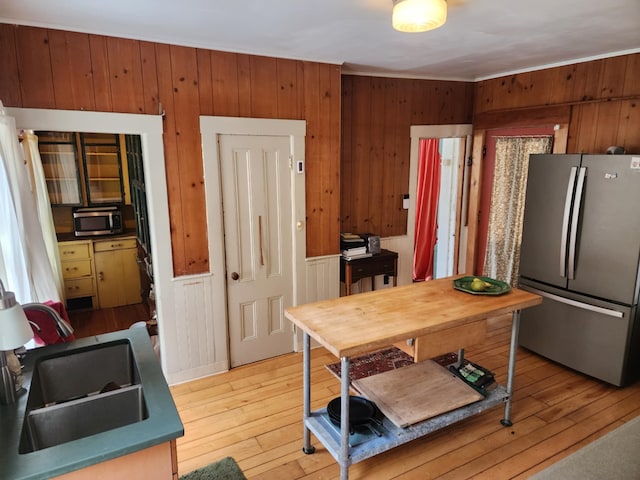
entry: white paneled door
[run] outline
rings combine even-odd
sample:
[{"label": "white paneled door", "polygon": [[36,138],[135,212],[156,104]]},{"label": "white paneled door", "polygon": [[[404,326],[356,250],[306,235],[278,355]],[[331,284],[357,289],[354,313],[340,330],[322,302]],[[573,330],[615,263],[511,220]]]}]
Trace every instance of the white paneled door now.
[{"label": "white paneled door", "polygon": [[289,136],[219,135],[219,141],[224,219],[230,356],[231,368],[293,351],[293,327],[284,317],[284,309],[293,304],[292,222],[291,157]]}]

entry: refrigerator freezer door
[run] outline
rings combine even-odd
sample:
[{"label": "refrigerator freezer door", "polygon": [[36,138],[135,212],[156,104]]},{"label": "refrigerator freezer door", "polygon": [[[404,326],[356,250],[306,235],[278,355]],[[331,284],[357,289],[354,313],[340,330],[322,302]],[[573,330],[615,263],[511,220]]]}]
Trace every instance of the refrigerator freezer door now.
[{"label": "refrigerator freezer door", "polygon": [[519,275],[559,287],[566,287],[566,261],[569,221],[575,185],[576,172],[580,164],[580,155],[531,155],[529,162],[520,262]]},{"label": "refrigerator freezer door", "polygon": [[[615,385],[621,386],[636,378],[638,374],[637,355],[638,348],[637,335],[633,335],[635,308],[625,307],[582,297],[567,298],[562,296],[561,292],[546,292],[534,289],[530,291],[544,295],[542,304],[522,311],[519,335],[520,345],[544,356],[576,370]],[[521,285],[522,289],[529,290],[529,287]]]},{"label": "refrigerator freezer door", "polygon": [[586,169],[586,180],[584,185],[575,256],[575,277],[568,282],[568,290],[629,305],[637,304],[638,286],[638,269],[640,258],[640,171],[630,169],[631,156],[601,155],[582,155],[582,167]]}]

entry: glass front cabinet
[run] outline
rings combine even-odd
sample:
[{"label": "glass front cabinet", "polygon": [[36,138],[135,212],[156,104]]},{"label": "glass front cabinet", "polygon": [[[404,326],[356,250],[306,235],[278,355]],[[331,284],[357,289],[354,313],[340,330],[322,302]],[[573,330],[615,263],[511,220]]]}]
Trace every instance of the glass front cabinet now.
[{"label": "glass front cabinet", "polygon": [[[116,134],[77,133],[71,132],[40,132],[36,133],[50,199],[52,206],[89,206],[126,203],[125,190],[125,180],[127,176],[123,169],[120,135]],[[126,156],[124,164],[126,169]]]},{"label": "glass front cabinet", "polygon": [[76,137],[75,133],[65,132],[37,132],[39,151],[51,205],[82,205],[80,174]]}]

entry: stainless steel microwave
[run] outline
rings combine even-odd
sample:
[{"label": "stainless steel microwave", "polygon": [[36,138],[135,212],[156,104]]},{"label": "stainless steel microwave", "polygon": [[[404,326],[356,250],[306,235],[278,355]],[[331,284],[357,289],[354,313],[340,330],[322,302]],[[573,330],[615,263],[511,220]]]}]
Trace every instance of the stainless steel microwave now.
[{"label": "stainless steel microwave", "polygon": [[105,206],[101,207],[81,207],[73,209],[73,215],[74,233],[76,237],[93,236],[107,235],[121,233],[123,230],[122,211],[118,206]]}]

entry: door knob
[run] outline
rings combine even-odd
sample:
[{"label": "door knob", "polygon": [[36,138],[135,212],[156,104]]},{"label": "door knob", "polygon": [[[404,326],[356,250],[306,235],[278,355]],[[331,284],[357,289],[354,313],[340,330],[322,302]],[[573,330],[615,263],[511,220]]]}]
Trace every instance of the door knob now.
[{"label": "door knob", "polygon": [[239,274],[236,272],[232,272],[231,277],[234,280],[238,280],[239,278]]}]

